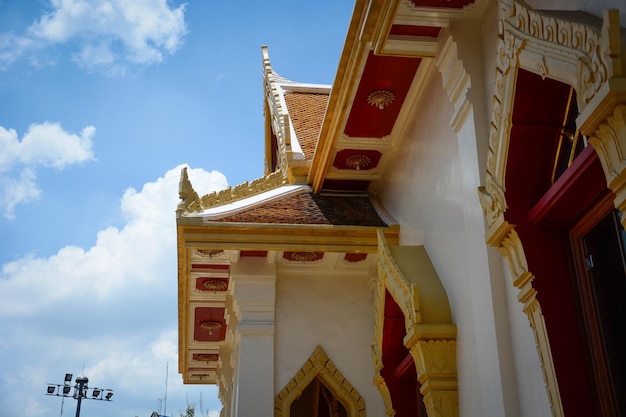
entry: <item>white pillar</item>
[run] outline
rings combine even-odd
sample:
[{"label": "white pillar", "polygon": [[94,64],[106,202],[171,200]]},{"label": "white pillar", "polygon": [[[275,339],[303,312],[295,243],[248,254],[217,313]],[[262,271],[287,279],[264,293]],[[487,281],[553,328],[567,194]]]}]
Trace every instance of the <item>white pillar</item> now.
[{"label": "white pillar", "polygon": [[231,273],[233,288],[233,307],[238,320],[235,331],[236,357],[234,391],[233,417],[247,417],[251,416],[270,417],[274,416],[274,330],[276,270],[274,265],[258,259],[242,260],[233,266]]}]

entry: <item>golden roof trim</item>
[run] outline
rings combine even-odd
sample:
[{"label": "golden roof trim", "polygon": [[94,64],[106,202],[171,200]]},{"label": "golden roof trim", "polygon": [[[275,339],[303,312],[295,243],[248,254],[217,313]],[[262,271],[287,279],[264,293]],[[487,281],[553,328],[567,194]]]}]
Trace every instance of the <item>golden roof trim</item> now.
[{"label": "golden roof trim", "polygon": [[281,171],[276,171],[250,182],[247,181],[234,187],[229,187],[220,191],[215,191],[200,197],[195,191],[188,177],[187,171],[187,167],[183,167],[181,171],[181,177],[179,183],[179,197],[181,201],[178,205],[176,212],[178,218],[190,213],[199,213],[210,208],[219,206],[230,203],[267,191],[277,188],[283,185],[287,182]]}]

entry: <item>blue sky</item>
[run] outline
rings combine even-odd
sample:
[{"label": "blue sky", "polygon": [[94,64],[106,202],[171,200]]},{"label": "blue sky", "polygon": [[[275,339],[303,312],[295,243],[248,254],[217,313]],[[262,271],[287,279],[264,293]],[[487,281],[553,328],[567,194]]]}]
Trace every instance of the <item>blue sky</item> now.
[{"label": "blue sky", "polygon": [[[177,416],[188,401],[198,403],[202,391],[204,409],[219,410],[214,387],[183,386],[177,371],[177,319],[175,227],[174,209],[178,201],[177,188],[181,166],[190,165],[190,177],[200,195],[263,175],[263,100],[260,45],[268,44],[272,67],[284,77],[301,82],[332,84],[352,11],[353,1],[287,1],[259,2],[192,0],[185,2],[157,0],[0,0],[0,255],[0,417],[31,417],[59,415],[61,399],[44,395],[47,382],[61,383],[65,372],[80,374],[83,367],[93,386],[115,389],[114,402],[84,401],[83,412],[91,416],[149,416],[165,393],[165,364],[169,364],[168,414]],[[64,414],[75,413],[75,400],[65,401]]]}]

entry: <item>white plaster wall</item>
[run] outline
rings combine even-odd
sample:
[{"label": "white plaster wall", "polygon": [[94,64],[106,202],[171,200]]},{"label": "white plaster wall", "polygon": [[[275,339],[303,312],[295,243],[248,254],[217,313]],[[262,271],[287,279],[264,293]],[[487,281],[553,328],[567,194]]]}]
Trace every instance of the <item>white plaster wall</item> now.
[{"label": "white plaster wall", "polygon": [[370,279],[368,273],[334,275],[325,270],[309,272],[305,275],[290,273],[283,273],[279,270],[276,283],[275,350],[275,391],[277,395],[296,374],[313,352],[318,345],[322,346],[329,358],[364,399],[368,416],[385,416],[381,395],[372,383],[374,372],[370,347],[373,342],[374,317],[372,292],[368,283]]},{"label": "white plaster wall", "polygon": [[[436,73],[416,115],[416,119],[393,162],[394,170],[382,185],[379,197],[384,206],[401,224],[401,245],[424,244],[447,291],[458,332],[457,348],[460,412],[461,416],[526,416],[543,415],[534,411],[548,408],[547,397],[536,396],[536,386],[526,386],[533,378],[519,378],[518,372],[524,365],[539,370],[538,357],[528,323],[525,330],[518,320],[522,308],[511,292],[506,290],[501,259],[495,250],[487,247],[484,240],[485,229],[484,216],[477,197],[477,187],[483,183],[487,145],[487,128],[491,110],[483,104],[492,97],[495,67],[486,68],[481,62],[494,62],[496,29],[494,12],[489,20],[474,26],[452,28],[451,33],[463,43],[464,50],[460,55],[472,78],[472,90],[469,95],[477,104],[458,133],[452,130],[449,124],[453,109],[442,86],[440,75]],[[514,321],[518,326],[511,328],[510,310],[518,311]],[[522,407],[519,401],[533,401],[531,405]],[[488,52],[481,51],[481,37]],[[542,381],[539,389],[545,389]]]}]

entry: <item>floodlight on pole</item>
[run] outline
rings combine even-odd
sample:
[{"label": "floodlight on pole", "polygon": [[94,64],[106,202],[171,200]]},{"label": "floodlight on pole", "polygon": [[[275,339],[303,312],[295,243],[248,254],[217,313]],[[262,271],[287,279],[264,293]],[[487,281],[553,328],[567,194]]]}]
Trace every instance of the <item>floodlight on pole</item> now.
[{"label": "floodlight on pole", "polygon": [[[113,395],[113,390],[109,389],[93,388],[89,388],[88,383],[89,381],[87,377],[83,376],[77,376],[73,385],[72,384],[72,379],[73,375],[68,373],[65,377],[63,384],[48,384],[46,395],[61,397],[63,397],[63,402],[66,397],[71,397],[77,400],[76,417],[80,417],[81,403],[83,399],[88,399],[110,401]],[[91,397],[88,396],[90,389],[91,391]]]}]

